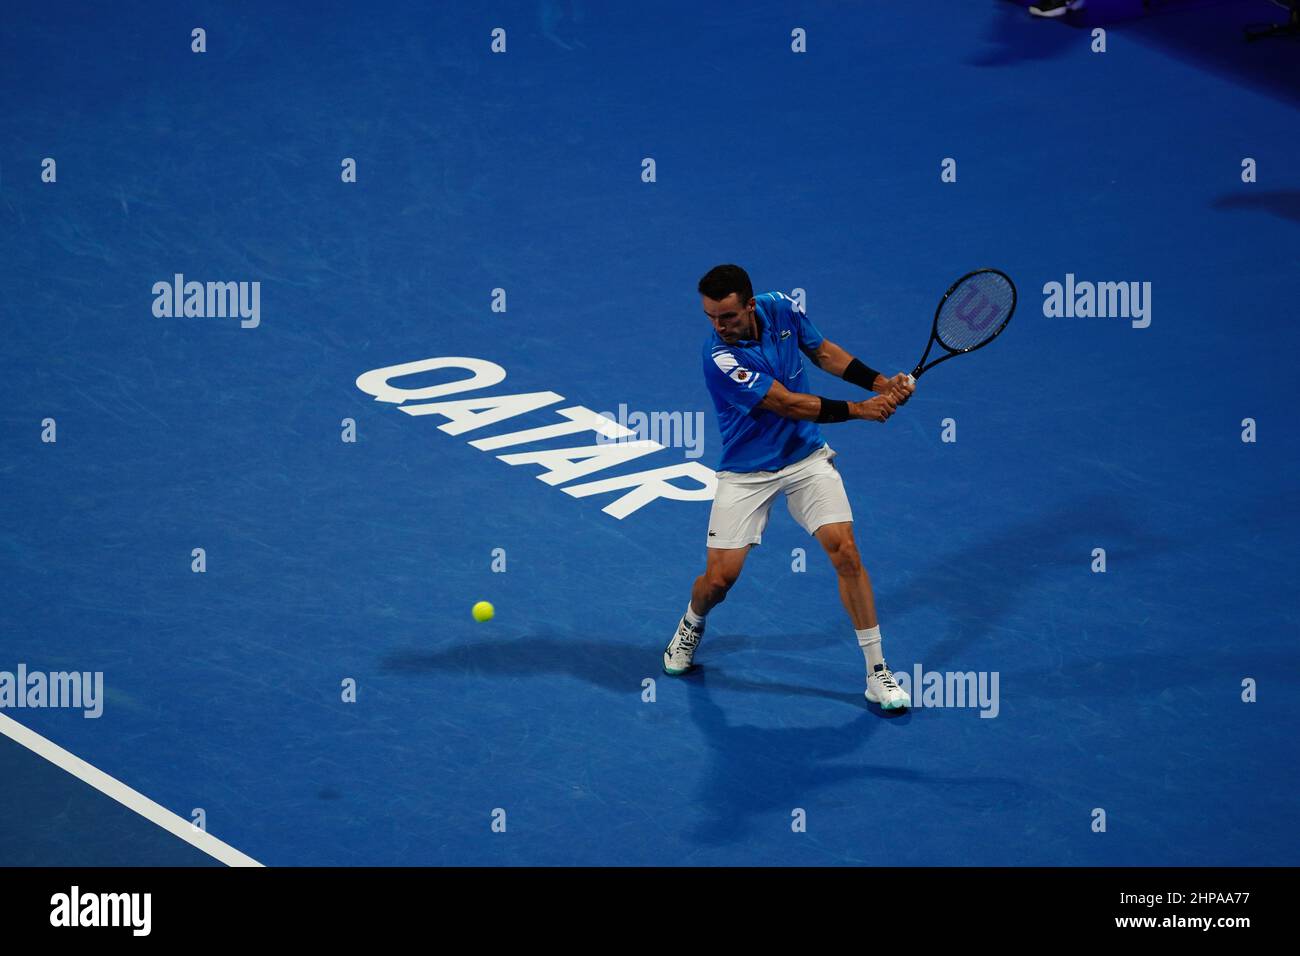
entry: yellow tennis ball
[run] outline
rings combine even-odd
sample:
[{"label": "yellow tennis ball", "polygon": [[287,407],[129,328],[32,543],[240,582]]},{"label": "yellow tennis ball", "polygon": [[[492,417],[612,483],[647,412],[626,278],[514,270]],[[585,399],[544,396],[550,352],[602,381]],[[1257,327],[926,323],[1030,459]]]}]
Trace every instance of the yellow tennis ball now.
[{"label": "yellow tennis ball", "polygon": [[486,601],[479,601],[472,607],[472,615],[477,622],[485,622],[493,618],[494,614],[494,608],[492,604]]}]

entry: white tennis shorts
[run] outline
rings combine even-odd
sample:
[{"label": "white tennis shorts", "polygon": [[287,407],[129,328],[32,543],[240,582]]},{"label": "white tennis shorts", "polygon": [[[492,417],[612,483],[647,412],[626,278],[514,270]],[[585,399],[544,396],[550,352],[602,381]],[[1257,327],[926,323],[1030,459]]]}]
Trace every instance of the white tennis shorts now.
[{"label": "white tennis shorts", "polygon": [[841,476],[832,461],[836,454],[827,444],[806,457],[775,472],[717,472],[717,486],[709,519],[707,547],[728,549],[760,544],[772,505],[779,494],[784,493],[791,516],[812,536],[825,524],[853,521],[852,514]]}]

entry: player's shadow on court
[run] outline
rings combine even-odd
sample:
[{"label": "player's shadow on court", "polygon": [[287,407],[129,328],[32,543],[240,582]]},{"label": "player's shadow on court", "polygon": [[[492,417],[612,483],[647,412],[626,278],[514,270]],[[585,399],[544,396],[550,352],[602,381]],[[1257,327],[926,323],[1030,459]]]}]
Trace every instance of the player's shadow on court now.
[{"label": "player's shadow on court", "polygon": [[1016,698],[1055,700],[1066,698],[1131,699],[1143,708],[1166,707],[1176,714],[1186,716],[1187,708],[1183,691],[1189,690],[1204,701],[1208,688],[1220,687],[1221,705],[1236,701],[1241,690],[1236,677],[1225,683],[1221,674],[1268,675],[1270,682],[1289,685],[1300,683],[1300,675],[1296,675],[1294,653],[1221,650],[1211,655],[1166,652],[1108,653],[1108,647],[1127,647],[1129,634],[1117,632],[1107,644],[1094,635],[1090,646],[1096,653],[1090,659],[1065,660],[1055,668],[1035,668],[1002,674],[1003,685],[1016,687]]},{"label": "player's shadow on court", "polygon": [[1220,210],[1255,210],[1265,212],[1293,222],[1300,223],[1300,191],[1275,190],[1248,194],[1232,194],[1219,197],[1212,204],[1213,208]]},{"label": "player's shadow on court", "polygon": [[514,640],[464,640],[438,651],[418,650],[389,652],[381,662],[387,672],[413,674],[435,672],[449,672],[464,676],[507,677],[527,678],[548,675],[567,675],[613,692],[623,693],[638,692],[641,678],[662,676],[656,664],[657,658],[654,648],[621,643],[559,638],[546,635],[527,635]]},{"label": "player's shadow on court", "polygon": [[[900,788],[924,787],[947,809],[962,807],[976,809],[1023,800],[1029,788],[1021,781],[1008,777],[977,776],[947,777],[894,766],[861,762],[859,755],[866,752],[873,735],[897,724],[883,724],[875,713],[863,712],[845,723],[814,727],[765,727],[731,722],[727,709],[714,702],[713,691],[719,683],[734,685],[702,670],[688,678],[689,714],[707,741],[712,758],[693,804],[702,814],[693,827],[692,840],[704,846],[728,846],[756,834],[760,817],[765,838],[789,832],[794,807],[808,809],[818,791],[847,784],[874,799],[893,800]],[[867,863],[873,860],[870,846],[862,845],[860,859],[838,852],[827,863]]]},{"label": "player's shadow on court", "polygon": [[925,667],[934,669],[957,658],[972,646],[980,646],[997,624],[1013,612],[1034,612],[1044,608],[1044,598],[1033,593],[1049,580],[1065,581],[1063,574],[1078,574],[1081,581],[1090,573],[1088,561],[1093,547],[1109,541],[1108,561],[1122,560],[1132,566],[1174,549],[1179,541],[1142,527],[1128,511],[1132,506],[1117,495],[1096,494],[1055,507],[991,535],[982,536],[916,572],[897,591],[883,586],[877,596],[885,635],[890,633],[890,623],[917,611],[936,615],[949,634],[925,652]]},{"label": "player's shadow on court", "polygon": [[[532,678],[544,675],[568,676],[614,693],[639,693],[642,680],[649,676],[657,680],[674,680],[661,673],[661,645],[604,642],[530,634],[515,640],[457,642],[443,650],[395,650],[386,655],[381,662],[387,672],[412,674],[440,672],[469,676]],[[853,691],[775,681],[752,681],[725,673],[725,658],[733,651],[753,649],[759,642],[734,635],[722,635],[709,646],[709,662],[684,679],[693,681],[711,666],[710,679],[715,687],[774,695],[781,698],[814,698],[832,700],[864,708],[868,706],[859,689]],[[846,667],[856,667],[853,654],[845,654]]]},{"label": "player's shadow on court", "polygon": [[[701,813],[692,826],[691,839],[701,846],[730,846],[753,836],[771,837],[789,830],[791,810],[814,803],[817,792],[846,785],[880,798],[896,787],[921,787],[946,809],[979,809],[1025,798],[1027,785],[1010,777],[950,777],[862,761],[874,733],[907,726],[911,713],[883,718],[878,708],[868,705],[857,688],[851,692],[781,683],[750,681],[725,673],[724,666],[715,662],[683,678],[689,716],[704,738],[709,754],[701,763],[698,797],[691,805]],[[470,679],[533,678],[547,674],[566,675],[621,695],[637,694],[643,677],[652,676],[661,683],[671,680],[656,669],[659,647],[580,641],[535,635],[512,641],[460,643],[439,651],[393,651],[382,660],[385,671],[409,674],[444,672]],[[773,708],[797,698],[823,698],[848,703],[858,711],[846,722],[814,727],[762,727],[733,721],[712,696],[717,692],[773,694]],[[860,859],[829,850],[827,863],[868,863],[872,858],[865,844]],[[789,703],[788,710],[806,705]]]}]

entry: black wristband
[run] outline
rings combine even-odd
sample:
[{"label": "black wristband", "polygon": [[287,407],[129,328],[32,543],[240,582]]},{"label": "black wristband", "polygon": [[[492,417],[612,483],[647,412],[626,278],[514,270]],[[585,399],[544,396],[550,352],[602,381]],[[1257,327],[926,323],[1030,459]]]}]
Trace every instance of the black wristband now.
[{"label": "black wristband", "polygon": [[881,374],[863,363],[855,357],[845,370],[841,377],[845,380],[867,390],[871,390],[876,377]]},{"label": "black wristband", "polygon": [[821,404],[820,412],[816,420],[819,423],[829,423],[842,422],[849,419],[848,405],[847,401],[828,398],[819,397]]}]

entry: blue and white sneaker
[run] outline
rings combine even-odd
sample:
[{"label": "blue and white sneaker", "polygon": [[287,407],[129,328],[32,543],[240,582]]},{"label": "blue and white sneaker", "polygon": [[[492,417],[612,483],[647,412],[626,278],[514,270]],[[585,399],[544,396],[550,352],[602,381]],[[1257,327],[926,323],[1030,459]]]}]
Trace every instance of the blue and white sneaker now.
[{"label": "blue and white sneaker", "polygon": [[910,696],[899,686],[886,663],[876,664],[872,672],[868,674],[865,696],[869,702],[877,704],[884,710],[902,710],[910,707]]},{"label": "blue and white sneaker", "polygon": [[703,624],[696,626],[689,624],[684,615],[673,638],[665,649],[663,657],[663,671],[670,676],[680,676],[693,669],[693,655],[703,635],[704,629]]}]

